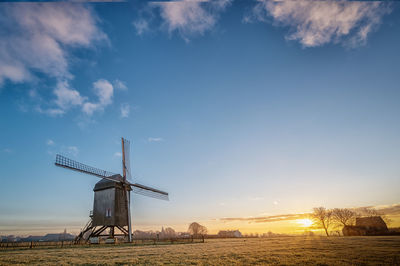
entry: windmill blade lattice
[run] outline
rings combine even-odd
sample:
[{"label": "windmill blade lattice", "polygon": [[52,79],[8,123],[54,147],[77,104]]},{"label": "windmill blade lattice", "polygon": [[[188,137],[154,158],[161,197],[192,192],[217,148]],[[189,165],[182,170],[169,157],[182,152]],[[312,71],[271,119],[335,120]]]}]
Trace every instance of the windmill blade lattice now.
[{"label": "windmill blade lattice", "polygon": [[86,165],[84,164],[68,158],[64,156],[57,154],[56,157],[55,165],[61,167],[67,168],[73,170],[85,173],[96,176],[102,178],[109,179],[118,182],[122,181],[113,177],[117,175],[117,174]]},{"label": "windmill blade lattice", "polygon": [[122,166],[125,167],[126,173],[126,177],[128,180],[132,180],[131,166],[130,161],[130,141],[123,138],[123,143],[124,147],[123,152],[124,150],[125,165]]},{"label": "windmill blade lattice", "polygon": [[166,192],[153,188],[149,187],[136,183],[134,184],[130,184],[133,192],[137,194],[138,194],[154,198],[164,200],[169,200],[169,194]]}]

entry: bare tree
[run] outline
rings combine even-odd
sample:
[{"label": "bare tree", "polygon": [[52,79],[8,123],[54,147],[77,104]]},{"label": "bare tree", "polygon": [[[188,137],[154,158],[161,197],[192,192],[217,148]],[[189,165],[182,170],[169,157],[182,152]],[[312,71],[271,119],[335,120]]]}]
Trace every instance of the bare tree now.
[{"label": "bare tree", "polygon": [[332,211],[327,209],[323,207],[319,207],[313,209],[312,217],[319,226],[324,229],[327,236],[329,236],[328,230],[331,225],[332,219]]},{"label": "bare tree", "polygon": [[336,208],[332,210],[332,215],[333,221],[341,225],[345,226],[354,223],[354,220],[357,215],[356,212],[353,211],[349,209],[343,208]]},{"label": "bare tree", "polygon": [[207,234],[207,228],[204,226],[203,226],[196,222],[194,222],[190,224],[188,230],[189,233],[194,236],[205,236],[203,235]]},{"label": "bare tree", "polygon": [[359,208],[358,215],[359,216],[369,217],[380,216],[381,214],[375,209],[371,207],[362,207],[364,208]]},{"label": "bare tree", "polygon": [[171,238],[172,238],[176,237],[176,233],[174,229],[170,227],[168,227],[164,229],[164,237]]}]

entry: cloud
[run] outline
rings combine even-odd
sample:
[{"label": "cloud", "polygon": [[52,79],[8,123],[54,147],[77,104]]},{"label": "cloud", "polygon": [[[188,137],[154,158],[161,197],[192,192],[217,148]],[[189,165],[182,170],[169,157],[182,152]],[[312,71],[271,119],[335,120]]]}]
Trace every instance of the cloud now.
[{"label": "cloud", "polygon": [[54,91],[54,93],[56,96],[55,104],[59,107],[61,111],[64,111],[68,109],[73,106],[80,105],[82,105],[86,98],[81,96],[79,92],[75,89],[71,89],[68,82],[66,81],[61,81],[63,82],[58,82],[56,87]]},{"label": "cloud", "polygon": [[121,118],[128,118],[129,116],[130,111],[130,107],[129,104],[121,104],[120,110],[121,112]]},{"label": "cloud", "polygon": [[[176,31],[185,41],[189,41],[190,38],[197,35],[202,35],[207,31],[211,30],[215,25],[219,17],[220,12],[224,11],[227,6],[233,1],[229,0],[215,0],[211,1],[203,0],[182,0],[180,1],[166,1],[149,3],[150,9],[155,9],[159,11],[160,16],[163,21],[161,28],[166,29],[170,35],[171,34]],[[146,19],[142,17],[135,21],[133,23],[138,35],[140,35],[149,30],[149,21],[154,17],[150,15],[150,19]]]},{"label": "cloud", "polygon": [[80,94],[80,92],[75,89],[71,88],[69,82],[58,82],[53,92],[56,97],[52,104],[55,107],[42,108],[41,106],[37,106],[35,110],[42,113],[52,116],[59,116],[65,114],[70,108],[75,107],[81,107],[83,113],[89,116],[93,115],[94,112],[99,111],[103,111],[105,107],[111,104],[114,92],[113,86],[108,80],[100,79],[93,83],[93,91],[97,97],[97,101],[89,101],[89,98]]},{"label": "cloud", "polygon": [[127,90],[128,88],[125,82],[121,81],[117,79],[113,82],[113,84],[116,89],[123,90]]},{"label": "cloud", "polygon": [[115,152],[114,155],[116,157],[122,157],[122,153],[120,152]]},{"label": "cloud", "polygon": [[85,102],[82,107],[82,111],[86,114],[90,116],[91,115],[96,111],[102,111],[108,105],[112,103],[112,99],[114,91],[113,85],[108,81],[103,79],[101,79],[93,83],[93,89],[98,98],[98,101],[94,103],[95,102]]},{"label": "cloud", "polygon": [[53,108],[43,109],[39,106],[38,106],[34,109],[38,112],[43,114],[47,114],[47,115],[55,117],[56,116],[61,116],[66,113],[65,112],[64,110],[57,108]]},{"label": "cloud", "polygon": [[46,141],[46,145],[51,146],[55,145],[55,142],[53,140],[49,139]]},{"label": "cloud", "polygon": [[[53,116],[63,115],[72,107],[81,106],[83,111],[90,116],[94,111],[101,110],[112,102],[113,87],[108,81],[100,80],[94,84],[95,92],[100,101],[92,103],[77,90],[71,87],[71,81],[73,77],[69,70],[70,63],[73,59],[71,51],[78,48],[92,48],[95,43],[108,42],[107,35],[99,28],[99,19],[89,6],[77,3],[54,2],[52,3],[11,3],[3,4],[0,13],[0,22],[2,26],[0,33],[0,88],[6,81],[15,82],[36,82],[43,76],[57,81],[53,91],[55,99],[48,101],[41,99],[38,92],[30,93],[31,97],[39,101],[40,105],[35,108],[36,111]],[[123,83],[119,82],[119,87],[123,88]]]},{"label": "cloud", "polygon": [[326,1],[308,0],[301,0],[295,1],[287,0],[283,1],[265,0],[259,0],[257,4],[249,15],[245,16],[243,22],[250,22],[253,20],[264,21],[268,21],[268,17],[272,17],[273,21],[276,25],[284,26],[289,28],[289,32],[286,36],[286,39],[299,41],[305,47],[314,47],[323,45],[329,43],[341,43],[348,46],[355,46],[366,43],[368,35],[379,26],[384,15],[390,12],[388,5],[382,1],[340,1],[330,0]]},{"label": "cloud", "polygon": [[353,210],[359,213],[368,213],[368,210],[376,210],[379,214],[390,215],[400,215],[400,203],[396,203],[398,204],[387,205],[375,206],[370,206],[353,208]]},{"label": "cloud", "polygon": [[142,35],[146,32],[149,31],[149,25],[148,21],[142,18],[139,19],[131,23],[135,27],[137,35]]},{"label": "cloud", "polygon": [[57,3],[3,3],[0,12],[0,22],[2,26],[0,33],[0,87],[6,79],[15,82],[21,82],[30,81],[36,76],[35,73],[39,72],[58,79],[69,79],[73,77],[68,70],[69,64],[69,48],[90,47],[93,42],[107,39],[107,37],[100,29],[97,25],[98,20],[90,8],[80,4],[62,3]]},{"label": "cloud", "polygon": [[76,157],[78,155],[79,151],[79,149],[75,146],[70,146],[68,147],[67,148],[67,152],[72,155]]},{"label": "cloud", "polygon": [[148,140],[148,142],[159,142],[163,141],[163,138],[159,137],[150,137],[146,140]]},{"label": "cloud", "polygon": [[301,219],[309,217],[310,213],[304,213],[300,214],[286,214],[269,216],[255,217],[249,217],[229,218],[222,218],[218,220],[225,222],[238,221],[243,221],[253,223],[265,223],[269,222],[286,221],[292,220]]}]

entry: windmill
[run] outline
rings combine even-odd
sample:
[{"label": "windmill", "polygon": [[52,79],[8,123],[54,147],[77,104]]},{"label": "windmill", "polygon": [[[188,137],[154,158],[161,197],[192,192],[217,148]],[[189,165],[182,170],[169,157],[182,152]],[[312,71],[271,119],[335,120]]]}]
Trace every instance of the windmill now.
[{"label": "windmill", "polygon": [[[111,240],[116,236],[127,236],[130,243],[132,240],[132,232],[130,206],[130,192],[133,191],[135,193],[159,199],[168,200],[168,193],[160,190],[136,183],[132,183],[127,180],[131,178],[130,157],[130,144],[128,140],[121,138],[122,148],[122,175],[99,169],[86,165],[57,154],[56,157],[55,165],[61,167],[92,175],[99,177],[101,180],[97,182],[94,188],[94,197],[93,210],[90,214],[90,219],[84,228],[76,238],[75,242],[85,241],[95,237],[105,236],[106,229],[110,229],[108,235]],[[115,230],[116,228],[123,234],[117,234]]]}]

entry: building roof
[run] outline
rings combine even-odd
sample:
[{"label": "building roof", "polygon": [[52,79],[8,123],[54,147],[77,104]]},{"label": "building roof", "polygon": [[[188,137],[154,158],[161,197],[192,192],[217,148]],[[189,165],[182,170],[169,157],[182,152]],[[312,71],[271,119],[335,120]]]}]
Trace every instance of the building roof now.
[{"label": "building roof", "polygon": [[381,229],[387,229],[387,226],[383,219],[379,216],[374,216],[372,217],[364,217],[356,218],[356,226],[361,226],[374,228]]}]

